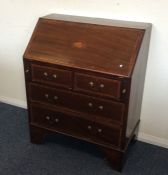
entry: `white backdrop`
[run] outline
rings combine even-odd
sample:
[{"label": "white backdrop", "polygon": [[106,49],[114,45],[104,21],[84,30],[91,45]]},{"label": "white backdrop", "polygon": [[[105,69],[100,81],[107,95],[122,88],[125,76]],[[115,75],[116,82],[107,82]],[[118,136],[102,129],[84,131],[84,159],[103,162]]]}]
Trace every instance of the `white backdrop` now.
[{"label": "white backdrop", "polygon": [[20,106],[26,106],[24,80],[23,71],[22,56],[37,20],[41,16],[51,13],[58,13],[107,18],[126,20],[148,22],[153,23],[153,28],[146,77],[141,118],[141,124],[139,138],[148,142],[155,143],[163,146],[168,147],[168,16],[168,0],[162,0],[158,1],[154,0],[105,0],[101,1],[95,0],[29,0],[0,0],[0,101],[6,102]]}]

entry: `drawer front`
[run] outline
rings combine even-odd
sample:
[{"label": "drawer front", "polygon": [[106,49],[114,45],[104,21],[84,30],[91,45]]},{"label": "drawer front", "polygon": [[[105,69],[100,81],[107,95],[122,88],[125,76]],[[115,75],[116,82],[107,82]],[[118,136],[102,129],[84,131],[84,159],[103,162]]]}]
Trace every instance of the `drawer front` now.
[{"label": "drawer front", "polygon": [[117,99],[120,98],[120,81],[108,79],[106,78],[101,78],[94,76],[87,75],[79,73],[75,73],[75,80],[74,89],[77,91],[90,92],[100,94],[107,96],[109,96]]},{"label": "drawer front", "polygon": [[75,118],[76,117],[71,116],[67,116],[62,113],[54,111],[55,110],[50,110],[43,108],[45,107],[41,107],[34,105],[31,106],[30,119],[30,123],[32,124],[36,124],[43,127],[51,129],[55,129],[57,131],[63,132],[71,134],[72,133],[76,133],[77,131],[75,127],[77,124]]},{"label": "drawer front", "polygon": [[73,108],[73,103],[72,103],[74,100],[72,94],[67,91],[63,90],[59,90],[55,88],[51,88],[44,86],[30,83],[29,86],[29,91],[30,95],[29,97],[31,101],[35,101],[40,102],[47,103],[55,105],[69,108]]},{"label": "drawer front", "polygon": [[84,95],[78,95],[73,97],[76,99],[74,100],[76,105],[76,109],[77,109],[80,111],[86,112],[93,115],[102,116],[105,118],[111,119],[113,121],[121,123],[123,122],[123,118],[125,110],[125,105],[122,103],[107,100],[99,99],[101,98],[96,98]]},{"label": "drawer front", "polygon": [[43,66],[32,64],[32,81],[48,84],[53,85],[61,86],[69,88],[72,86],[72,75],[71,71],[60,69],[52,68],[44,66]]},{"label": "drawer front", "polygon": [[119,127],[115,126],[106,126],[103,124],[87,120],[78,116],[75,116],[56,111],[38,107],[39,106],[32,106],[31,109],[31,124],[35,124],[50,129],[66,134],[71,135],[75,137],[79,137],[84,139],[88,141],[95,142],[103,144],[111,144],[115,146],[119,146],[120,145],[121,135],[121,130]]},{"label": "drawer front", "polygon": [[30,90],[30,100],[35,101],[47,103],[59,106],[67,107],[68,108],[90,114],[110,119],[110,120],[115,121],[119,123],[122,123],[124,114],[125,106],[123,103],[108,101],[110,100],[103,100],[101,99],[88,96],[70,92],[63,90],[59,90],[55,88],[49,88],[47,87],[34,84],[30,84],[29,88]]}]

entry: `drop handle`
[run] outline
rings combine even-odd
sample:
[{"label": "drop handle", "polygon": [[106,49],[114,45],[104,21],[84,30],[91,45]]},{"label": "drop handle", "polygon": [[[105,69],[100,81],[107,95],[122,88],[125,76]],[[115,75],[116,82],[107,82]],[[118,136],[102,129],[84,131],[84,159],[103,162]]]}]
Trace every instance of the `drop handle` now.
[{"label": "drop handle", "polygon": [[45,94],[45,98],[47,98],[48,100],[49,96],[48,94],[47,94]]},{"label": "drop handle", "polygon": [[102,132],[102,129],[98,128],[100,129],[96,130],[100,133]]},{"label": "drop handle", "polygon": [[57,118],[56,117],[54,121],[57,123],[59,122],[59,119]]},{"label": "drop handle", "polygon": [[94,106],[93,105],[90,101],[88,104],[88,105],[90,108]]},{"label": "drop handle", "polygon": [[44,117],[47,119],[45,120],[50,120],[52,118],[49,116]]},{"label": "drop handle", "polygon": [[58,96],[54,96],[54,100],[58,100]]},{"label": "drop handle", "polygon": [[105,85],[104,84],[100,84],[100,87],[101,89],[105,87]]},{"label": "drop handle", "polygon": [[126,93],[126,89],[123,89],[122,92],[124,95]]},{"label": "drop handle", "polygon": [[29,73],[29,69],[25,69],[27,70],[24,72]]},{"label": "drop handle", "polygon": [[92,88],[94,85],[94,83],[93,82],[89,82],[89,84]]},{"label": "drop handle", "polygon": [[92,128],[91,124],[90,126],[89,124],[87,128],[89,129],[87,130],[89,130],[93,129]]},{"label": "drop handle", "polygon": [[101,104],[99,107],[100,110],[103,110],[104,108]]},{"label": "drop handle", "polygon": [[51,75],[54,76],[52,77],[56,79],[57,77],[57,75],[56,74]]},{"label": "drop handle", "polygon": [[49,73],[45,72],[42,74],[47,77],[49,75],[47,74]]}]

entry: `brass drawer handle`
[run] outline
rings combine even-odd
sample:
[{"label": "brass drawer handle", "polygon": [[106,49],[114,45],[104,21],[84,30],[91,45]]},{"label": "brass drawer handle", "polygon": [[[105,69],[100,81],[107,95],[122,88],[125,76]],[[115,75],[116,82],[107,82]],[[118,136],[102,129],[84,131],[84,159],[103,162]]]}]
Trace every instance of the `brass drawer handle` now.
[{"label": "brass drawer handle", "polygon": [[102,129],[98,128],[100,129],[96,130],[100,133],[102,132]]},{"label": "brass drawer handle", "polygon": [[54,100],[58,100],[58,96],[54,96]]},{"label": "brass drawer handle", "polygon": [[45,72],[42,74],[47,77],[49,75],[47,74],[49,73]]},{"label": "brass drawer handle", "polygon": [[93,105],[90,101],[88,104],[89,107],[93,107]]},{"label": "brass drawer handle", "polygon": [[100,88],[104,88],[106,86],[104,84],[100,84]]},{"label": "brass drawer handle", "polygon": [[91,124],[90,126],[89,124],[87,128],[89,129],[87,130],[89,130],[93,129],[92,128]]},{"label": "brass drawer handle", "polygon": [[57,124],[59,121],[59,119],[57,118],[54,120]]},{"label": "brass drawer handle", "polygon": [[50,116],[46,116],[46,118],[45,116],[46,120],[50,120],[51,119]]},{"label": "brass drawer handle", "polygon": [[49,98],[49,95],[47,94],[44,95],[46,96],[44,97]]},{"label": "brass drawer handle", "polygon": [[98,107],[100,108],[98,109],[103,110],[104,107],[102,105]]},{"label": "brass drawer handle", "polygon": [[122,92],[124,95],[126,93],[126,89],[123,89]]},{"label": "brass drawer handle", "polygon": [[25,69],[27,70],[24,72],[29,73],[29,69]]},{"label": "brass drawer handle", "polygon": [[53,78],[55,78],[56,80],[57,76],[56,74],[55,74],[53,74]]},{"label": "brass drawer handle", "polygon": [[92,88],[94,85],[94,83],[93,82],[89,82],[89,84]]}]

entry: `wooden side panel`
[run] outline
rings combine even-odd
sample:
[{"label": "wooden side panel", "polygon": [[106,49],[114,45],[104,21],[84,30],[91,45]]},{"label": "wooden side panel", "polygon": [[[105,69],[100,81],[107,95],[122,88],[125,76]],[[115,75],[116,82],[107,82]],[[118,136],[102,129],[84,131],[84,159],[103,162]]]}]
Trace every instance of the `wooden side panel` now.
[{"label": "wooden side panel", "polygon": [[143,94],[144,83],[145,77],[146,67],[148,55],[149,46],[150,42],[151,27],[150,24],[146,30],[144,37],[138,57],[133,73],[131,83],[131,89],[129,105],[128,118],[127,124],[126,137],[130,137],[140,119],[141,109],[142,100]]}]

